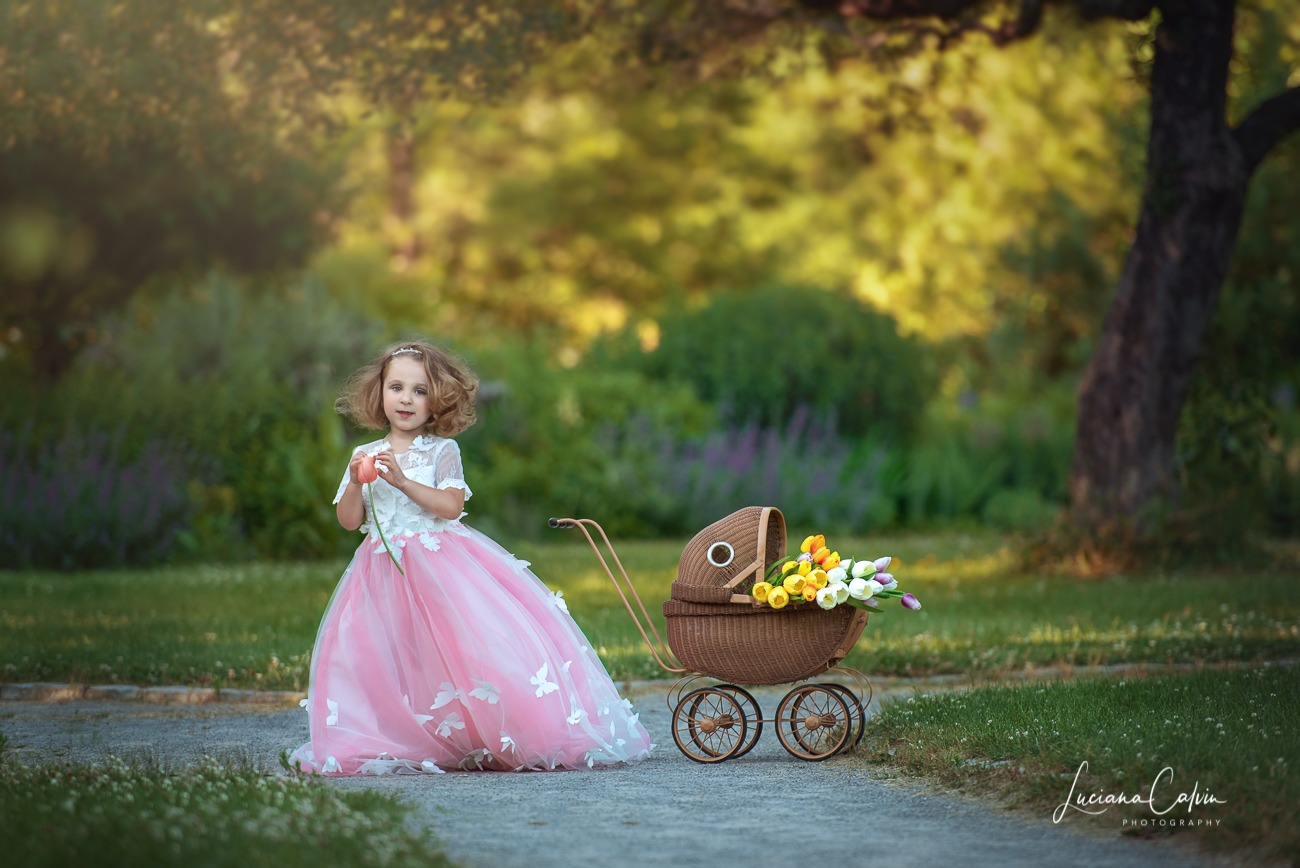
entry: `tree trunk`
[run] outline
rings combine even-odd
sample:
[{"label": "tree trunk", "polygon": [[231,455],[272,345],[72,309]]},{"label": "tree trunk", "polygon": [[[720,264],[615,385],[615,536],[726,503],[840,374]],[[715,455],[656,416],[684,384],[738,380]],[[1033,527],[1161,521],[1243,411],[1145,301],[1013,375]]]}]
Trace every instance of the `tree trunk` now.
[{"label": "tree trunk", "polygon": [[1234,3],[1229,0],[1185,0],[1161,4],[1163,19],[1157,30],[1151,90],[1151,121],[1146,182],[1136,236],[1102,332],[1081,382],[1071,492],[1077,520],[1094,527],[1120,516],[1138,520],[1153,505],[1176,495],[1173,470],[1176,428],[1219,294],[1230,265],[1252,166],[1226,123],[1226,82],[1232,50]]},{"label": "tree trunk", "polygon": [[415,210],[413,192],[416,173],[416,142],[409,122],[401,122],[390,131],[388,143],[389,181],[389,205],[395,239],[394,248],[394,260],[402,270],[412,265],[419,255],[419,239],[412,222]]}]

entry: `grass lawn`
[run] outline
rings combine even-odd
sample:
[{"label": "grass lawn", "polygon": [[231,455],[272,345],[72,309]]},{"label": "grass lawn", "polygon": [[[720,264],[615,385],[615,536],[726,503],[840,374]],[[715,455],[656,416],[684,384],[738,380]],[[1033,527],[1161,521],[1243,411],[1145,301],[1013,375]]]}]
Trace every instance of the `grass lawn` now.
[{"label": "grass lawn", "polygon": [[[1029,807],[1044,818],[1061,813],[1063,824],[1089,824],[1145,836],[1194,831],[1211,850],[1261,849],[1264,856],[1300,862],[1300,735],[1294,718],[1300,705],[1300,665],[1283,665],[1243,671],[1204,671],[1183,675],[1112,679],[1091,678],[1011,687],[992,685],[967,691],[925,695],[887,704],[871,726],[871,740],[857,756],[979,793],[996,793]],[[1151,797],[1154,782],[1166,766],[1170,769],[1155,788],[1155,805],[1087,803],[1089,796],[1117,795]],[[1219,801],[1178,804],[1178,795],[1192,793]],[[1073,786],[1075,808],[1061,809]],[[1105,812],[1090,817],[1077,808]]]},{"label": "grass lawn", "polygon": [[197,865],[236,868],[292,868],[296,866],[399,866],[445,868],[451,864],[427,830],[415,830],[404,822],[411,809],[393,797],[373,791],[343,792],[309,777],[269,775],[243,764],[224,764],[214,760],[175,769],[130,765],[119,760],[90,765],[21,766],[4,758],[0,739],[0,849],[9,864],[35,868],[86,865],[129,868]]},{"label": "grass lawn", "polygon": [[[841,553],[864,556],[895,555],[892,572],[924,602],[921,612],[908,612],[894,603],[872,618],[848,663],[872,674],[996,673],[1033,664],[1101,664],[1139,661],[1191,663],[1281,658],[1300,654],[1300,574],[1286,571],[1224,573],[1220,570],[1093,579],[1018,574],[1013,556],[995,533],[948,533],[831,540]],[[0,680],[198,685],[305,690],[309,656],[318,622],[345,564],[262,564],[168,568],[137,571],[0,573]],[[627,614],[586,544],[575,544],[572,531],[557,531],[553,543],[519,545],[515,550],[550,587],[563,590],[574,615],[617,679],[661,677]],[[666,599],[685,540],[619,542],[619,554],[661,629],[660,603]]]}]

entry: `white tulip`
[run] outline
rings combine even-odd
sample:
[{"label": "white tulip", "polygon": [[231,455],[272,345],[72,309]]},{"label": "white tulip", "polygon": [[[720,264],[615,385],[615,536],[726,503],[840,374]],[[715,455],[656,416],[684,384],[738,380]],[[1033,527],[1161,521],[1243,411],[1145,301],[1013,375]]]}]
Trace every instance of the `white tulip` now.
[{"label": "white tulip", "polygon": [[827,573],[829,583],[839,583],[844,582],[848,579],[848,574],[845,568],[841,565],[831,569]]},{"label": "white tulip", "polygon": [[849,595],[855,599],[866,600],[873,596],[874,592],[869,586],[868,581],[860,578],[855,578],[849,583],[847,588]]},{"label": "white tulip", "polygon": [[876,571],[872,562],[868,561],[855,561],[852,567],[852,576],[855,578],[861,578],[869,572],[873,573]]},{"label": "white tulip", "polygon": [[846,602],[850,596],[848,586],[842,582],[835,582],[827,586],[827,590],[833,591],[835,595],[836,604],[841,604]]},{"label": "white tulip", "polygon": [[871,579],[866,582],[867,586],[871,589],[872,595],[880,592],[884,589],[883,585],[874,579]]},{"label": "white tulip", "polygon": [[815,599],[817,604],[824,609],[831,609],[835,607],[837,601],[835,593],[830,586],[817,591]]}]

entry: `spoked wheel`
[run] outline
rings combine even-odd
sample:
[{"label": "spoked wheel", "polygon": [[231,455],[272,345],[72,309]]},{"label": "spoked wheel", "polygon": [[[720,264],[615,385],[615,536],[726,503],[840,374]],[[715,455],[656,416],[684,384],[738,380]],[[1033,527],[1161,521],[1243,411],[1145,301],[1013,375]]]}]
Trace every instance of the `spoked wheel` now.
[{"label": "spoked wheel", "polygon": [[740,705],[749,726],[749,733],[741,747],[731,758],[738,758],[745,755],[756,745],[763,731],[763,723],[761,710],[755,698],[746,690],[735,685],[723,684],[715,688],[731,695]]},{"label": "spoked wheel", "polygon": [[689,758],[699,763],[711,763],[724,761],[736,755],[745,743],[748,730],[747,718],[738,700],[729,693],[713,687],[704,687],[690,692],[678,702],[673,714],[673,738],[680,751]]},{"label": "spoked wheel", "polygon": [[823,683],[822,686],[835,690],[844,699],[850,710],[851,719],[856,728],[850,739],[845,744],[840,752],[846,753],[856,748],[864,736],[866,720],[866,710],[852,690],[842,685],[834,683]]},{"label": "spoked wheel", "polygon": [[822,685],[807,685],[793,690],[782,699],[776,714],[778,738],[787,751],[798,758],[810,761],[824,760],[840,752],[849,741],[852,727],[852,716],[848,705],[839,692]]}]

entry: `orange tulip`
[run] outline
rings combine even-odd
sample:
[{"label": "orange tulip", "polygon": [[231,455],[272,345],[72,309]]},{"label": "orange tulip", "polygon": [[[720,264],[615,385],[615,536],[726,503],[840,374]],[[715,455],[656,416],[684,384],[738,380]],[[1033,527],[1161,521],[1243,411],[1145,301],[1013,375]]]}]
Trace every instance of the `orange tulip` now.
[{"label": "orange tulip", "polygon": [[378,471],[376,467],[374,457],[367,455],[362,458],[357,470],[357,475],[359,482],[363,484],[375,482],[379,477]]},{"label": "orange tulip", "polygon": [[840,564],[841,560],[837,552],[833,552],[826,559],[821,562],[821,567],[828,571],[835,568]]},{"label": "orange tulip", "polygon": [[814,552],[826,546],[826,539],[824,535],[818,534],[812,538],[809,551]]},{"label": "orange tulip", "polygon": [[814,582],[808,582],[804,587],[802,591],[802,595],[805,600],[810,602],[814,600],[819,590]]},{"label": "orange tulip", "polygon": [[827,547],[823,546],[821,548],[813,551],[812,556],[813,561],[819,564],[831,555],[831,551]]}]

